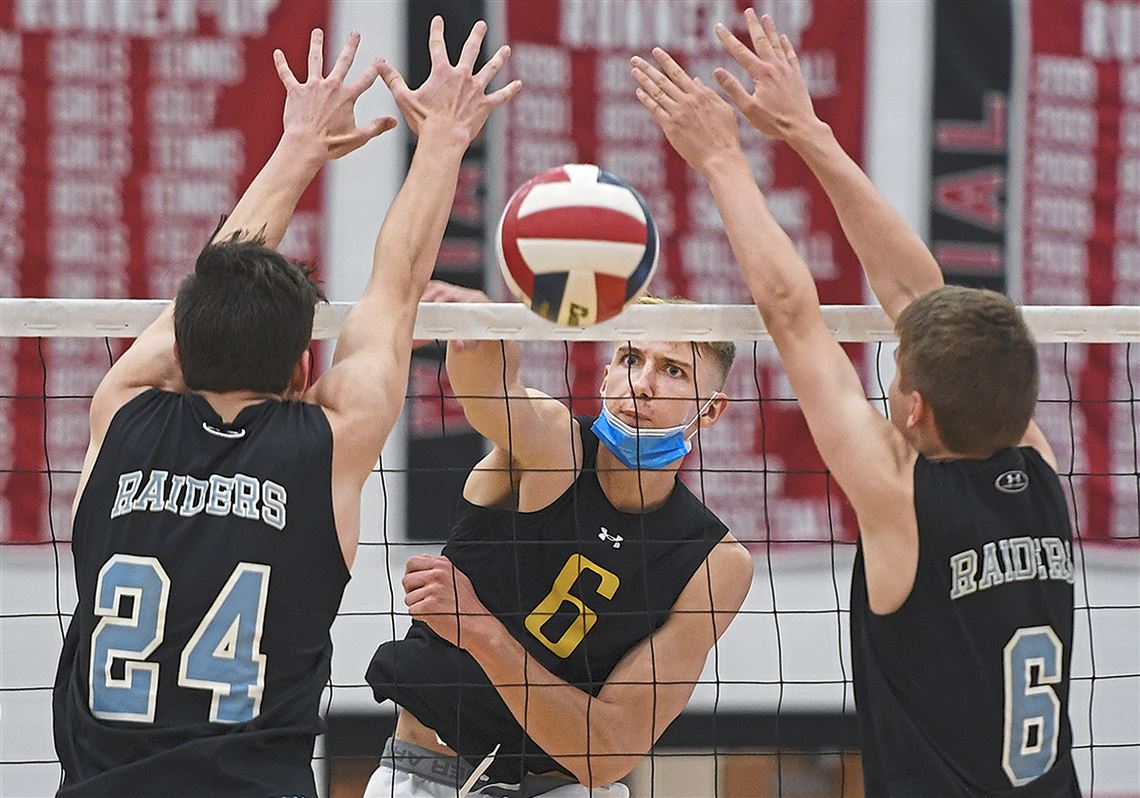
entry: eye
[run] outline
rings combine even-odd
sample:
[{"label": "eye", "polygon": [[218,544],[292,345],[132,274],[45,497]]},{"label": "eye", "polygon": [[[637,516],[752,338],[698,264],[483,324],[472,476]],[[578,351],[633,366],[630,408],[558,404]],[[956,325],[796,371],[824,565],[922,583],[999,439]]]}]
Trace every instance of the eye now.
[{"label": "eye", "polygon": [[675,365],[669,365],[666,370],[668,374],[672,377],[676,378],[680,378],[685,376],[685,372],[679,367]]},{"label": "eye", "polygon": [[631,366],[636,365],[637,359],[636,355],[630,353],[623,356],[621,363],[627,367]]}]

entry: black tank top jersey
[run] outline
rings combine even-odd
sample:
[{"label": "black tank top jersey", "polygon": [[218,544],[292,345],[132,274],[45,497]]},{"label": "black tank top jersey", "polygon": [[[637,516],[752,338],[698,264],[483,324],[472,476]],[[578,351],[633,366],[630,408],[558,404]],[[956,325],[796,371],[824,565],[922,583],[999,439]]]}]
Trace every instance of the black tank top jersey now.
[{"label": "black tank top jersey", "polygon": [[856,700],[862,736],[865,793],[870,798],[889,796],[948,798],[955,796],[1080,796],[1072,760],[1068,701],[1073,619],[1071,532],[1059,478],[1032,448],[1008,448],[985,460],[932,461],[919,457],[914,468],[914,488],[920,556],[913,590],[900,609],[885,616],[870,612],[861,545],[856,553],[851,593],[851,633]]},{"label": "black tank top jersey", "polygon": [[348,576],[334,526],[331,490],[332,434],[324,412],[316,405],[270,400],[245,408],[226,425],[202,396],[149,390],[126,404],[114,417],[77,509],[73,530],[73,549],[79,602],[66,637],[53,697],[56,747],[66,775],[59,796],[316,796],[311,760],[315,736],[322,729],[317,706],[330,672],[330,632]]},{"label": "black tank top jersey", "polygon": [[[461,499],[459,517],[443,553],[470,578],[480,599],[537,661],[558,677],[596,696],[617,663],[629,650],[663,624],[680,593],[728,529],[678,480],[664,506],[643,515],[618,511],[608,501],[599,484],[595,469],[599,440],[590,430],[593,418],[577,418],[583,443],[583,467],[575,483],[542,511],[517,513],[481,507]],[[564,770],[528,738],[473,657],[436,636],[425,624],[415,622],[404,640],[380,645],[366,675],[378,701],[389,699],[408,710],[464,758],[477,763],[497,745],[502,746],[488,774],[493,780],[517,783],[523,773]],[[597,616],[584,636],[580,604]]]}]

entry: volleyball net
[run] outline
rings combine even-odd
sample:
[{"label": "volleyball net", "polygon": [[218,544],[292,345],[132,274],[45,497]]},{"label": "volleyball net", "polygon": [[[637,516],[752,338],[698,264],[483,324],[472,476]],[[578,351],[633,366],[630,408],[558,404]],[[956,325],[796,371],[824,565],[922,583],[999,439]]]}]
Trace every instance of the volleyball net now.
[{"label": "volleyball net", "polygon": [[[710,658],[687,710],[630,778],[634,795],[851,795],[859,785],[848,638],[848,591],[856,531],[854,514],[818,457],[760,316],[753,306],[636,305],[608,323],[588,328],[555,327],[515,304],[421,305],[414,336],[427,342],[414,356],[404,415],[363,495],[360,551],[335,625],[333,675],[323,702],[331,730],[314,761],[329,794],[351,788],[379,759],[380,744],[340,745],[337,729],[390,727],[391,706],[377,706],[362,676],[377,644],[403,635],[409,624],[399,580],[409,555],[438,552],[453,522],[464,477],[486,446],[468,425],[443,368],[443,343],[449,340],[513,340],[523,344],[523,381],[585,415],[598,412],[600,373],[617,343],[643,341],[736,341],[739,355],[725,389],[730,403],[723,421],[701,432],[681,474],[686,484],[752,552],[755,570],[750,597]],[[109,365],[165,305],[165,301],[0,299],[0,357],[13,366],[0,374],[0,424],[4,430],[0,477],[0,692],[5,720],[0,729],[0,780],[7,795],[50,795],[60,779],[51,736],[51,687],[63,636],[76,600],[69,552],[70,510],[86,445],[89,398]],[[1022,312],[1038,342],[1042,373],[1037,419],[1055,450],[1073,522],[1077,604],[1070,707],[1076,760],[1086,795],[1134,795],[1140,780],[1140,659],[1138,583],[1140,576],[1140,315],[1135,307],[1025,307]],[[825,307],[825,319],[861,371],[869,399],[885,412],[895,336],[890,322],[878,307]],[[313,336],[327,354],[349,306],[336,302],[319,308]]]}]

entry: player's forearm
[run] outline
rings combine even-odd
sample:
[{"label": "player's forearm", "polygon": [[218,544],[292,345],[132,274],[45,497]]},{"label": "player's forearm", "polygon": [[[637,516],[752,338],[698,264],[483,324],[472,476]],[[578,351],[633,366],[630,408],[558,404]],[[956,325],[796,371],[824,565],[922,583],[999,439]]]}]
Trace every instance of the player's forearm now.
[{"label": "player's forearm", "polygon": [[614,707],[559,679],[526,652],[523,646],[511,636],[497,619],[486,617],[477,626],[478,630],[460,642],[479,664],[517,721],[539,746],[588,786],[596,786],[614,781],[627,775],[650,747],[641,746],[621,723]]},{"label": "player's forearm", "polygon": [[275,249],[282,239],[301,196],[327,159],[323,148],[316,145],[310,138],[286,132],[271,156],[246,190],[214,239],[219,242],[240,231],[243,239],[263,235],[267,246]]},{"label": "player's forearm", "polygon": [[792,242],[773,217],[742,153],[710,163],[704,171],[717,206],[732,250],[770,334],[775,338],[794,329],[804,313],[818,310],[819,300],[811,275],[796,251]]},{"label": "player's forearm", "polygon": [[817,119],[811,124],[795,132],[786,139],[812,171],[830,199],[846,237],[862,264],[874,293],[893,320],[911,300],[943,284],[941,270],[923,241],[913,232],[859,166],[841,147],[829,126]]},{"label": "player's forearm", "polygon": [[479,401],[475,397],[494,398],[501,412],[503,397],[511,392],[510,387],[518,385],[521,360],[521,349],[516,341],[464,341],[461,346],[453,340],[448,346],[446,362],[449,380],[458,399],[465,408],[471,403]]},{"label": "player's forearm", "polygon": [[433,269],[453,202],[459,167],[466,146],[422,128],[418,144],[403,185],[389,209],[376,240],[372,271],[364,291],[345,319],[334,356],[334,364],[359,351],[386,348],[410,352],[414,319],[418,303]]}]

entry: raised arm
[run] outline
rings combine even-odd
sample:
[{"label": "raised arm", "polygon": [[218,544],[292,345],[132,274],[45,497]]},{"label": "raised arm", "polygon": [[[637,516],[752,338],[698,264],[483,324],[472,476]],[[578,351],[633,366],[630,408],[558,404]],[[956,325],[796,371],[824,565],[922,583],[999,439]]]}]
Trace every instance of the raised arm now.
[{"label": "raised arm", "polygon": [[406,388],[414,322],[418,302],[433,269],[453,201],[461,157],[482,128],[491,110],[514,96],[522,85],[517,81],[489,95],[485,89],[509,57],[509,48],[501,48],[476,75],[472,71],[487,25],[481,21],[474,26],[455,67],[449,62],[444,42],[442,17],[432,20],[429,42],[432,66],[428,80],[413,92],[390,64],[380,64],[380,72],[410,127],[419,137],[409,172],[385,219],[376,242],[372,272],[362,297],[348,314],[338,339],[332,366],[309,391],[306,398],[325,407],[334,433],[334,478],[341,475],[362,483],[370,472],[399,413]]},{"label": "raised arm", "polygon": [[514,716],[532,739],[587,786],[598,786],[626,777],[686,706],[710,651],[738,612],[751,584],[753,569],[748,552],[730,534],[721,541],[681,592],[666,623],[623,656],[596,698],[556,677],[533,657],[479,601],[467,577],[443,557],[416,556],[410,559],[404,582],[407,603],[413,616],[428,623],[439,635],[468,651],[478,662]]},{"label": "raised arm", "polygon": [[[882,307],[893,321],[912,300],[944,285],[941,269],[924,243],[908,226],[862,170],[841,147],[829,126],[816,116],[794,49],[786,36],[779,34],[770,16],[759,17],[749,8],[745,16],[755,53],[722,27],[716,32],[723,45],[754,82],[753,92],[748,92],[731,73],[718,69],[717,76],[722,87],[749,121],[768,137],[785,141],[798,153],[822,185]],[[1056,469],[1056,457],[1038,425],[1031,421],[1021,443],[1034,447]]]},{"label": "raised arm", "polygon": [[376,81],[381,63],[373,62],[354,82],[345,82],[360,43],[360,33],[353,31],[349,36],[329,74],[323,75],[323,31],[314,28],[311,35],[306,79],[303,84],[297,80],[280,49],[273,52],[275,66],[286,91],[283,119],[284,133],[276,149],[215,235],[213,241],[225,240],[236,234],[243,238],[262,237],[267,247],[276,248],[284,235],[300,197],[324,163],[352,152],[373,138],[396,126],[396,119],[387,116],[375,119],[362,126],[355,125],[354,103]]},{"label": "raised arm", "polygon": [[[303,85],[294,78],[279,50],[274,55],[286,92],[284,130],[279,144],[216,235],[215,240],[237,234],[243,237],[264,236],[267,246],[276,247],[284,233],[299,198],[326,160],[345,155],[396,124],[390,116],[358,128],[354,123],[353,108],[356,99],[374,82],[380,66],[376,63],[350,84],[343,83],[359,45],[359,33],[351,33],[329,77],[322,77],[322,31],[312,31],[308,78]],[[147,388],[158,387],[174,391],[186,390],[174,354],[173,307],[167,308],[136,340],[105,375],[93,397],[91,411],[91,443],[96,452],[115,413],[125,403]]]},{"label": "raised arm", "polygon": [[[449,381],[469,423],[503,453],[508,452],[516,468],[558,468],[560,463],[566,465],[568,474],[573,473],[573,453],[567,445],[571,420],[569,411],[563,403],[524,385],[519,375],[521,349],[515,341],[452,340],[448,342],[446,359]],[[421,302],[440,303],[487,303],[491,300],[481,291],[432,279],[421,296]]]},{"label": "raised arm", "polygon": [[910,448],[902,437],[866,400],[864,390],[849,359],[825,326],[811,273],[769,211],[741,150],[734,110],[713,90],[690,78],[668,54],[658,48],[653,53],[662,70],[637,57],[633,61],[638,97],[682,157],[707,180],[722,219],[733,252],[778,351],[819,452],[853,504],[864,532],[898,531],[899,522],[895,508],[908,496]]},{"label": "raised arm", "polygon": [[836,212],[845,235],[864,268],[873,292],[893,321],[912,300],[944,284],[941,271],[926,245],[908,226],[853,159],[843,150],[829,126],[817,117],[794,50],[787,36],[779,35],[770,17],[758,18],[750,8],[744,13],[755,51],[750,50],[723,28],[717,33],[727,50],[755,83],[751,93],[730,73],[718,69],[718,82],[749,121],[766,136],[787,142],[810,168],[826,192]]}]

